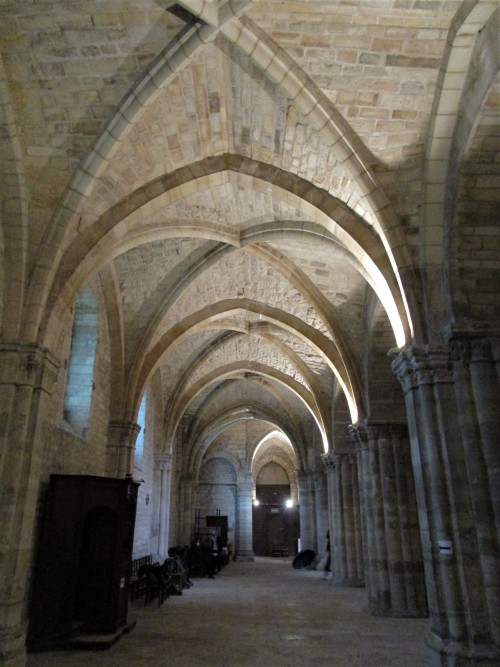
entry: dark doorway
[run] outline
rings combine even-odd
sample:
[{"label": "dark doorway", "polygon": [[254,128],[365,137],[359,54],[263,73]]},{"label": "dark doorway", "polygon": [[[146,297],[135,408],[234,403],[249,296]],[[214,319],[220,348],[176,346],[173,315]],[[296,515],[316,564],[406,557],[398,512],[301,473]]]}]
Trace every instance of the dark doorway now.
[{"label": "dark doorway", "polygon": [[299,512],[297,506],[287,507],[285,502],[290,499],[290,487],[286,485],[257,485],[256,494],[259,504],[253,507],[253,551],[256,556],[294,556],[297,550],[297,543],[300,532]]}]

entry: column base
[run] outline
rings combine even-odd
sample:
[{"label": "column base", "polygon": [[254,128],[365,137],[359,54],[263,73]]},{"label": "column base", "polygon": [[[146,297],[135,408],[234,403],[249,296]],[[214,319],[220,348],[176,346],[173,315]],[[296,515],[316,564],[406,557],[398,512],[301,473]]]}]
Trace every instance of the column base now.
[{"label": "column base", "polygon": [[25,632],[20,631],[17,633],[13,630],[0,629],[0,667],[24,667],[26,663],[26,650],[25,646],[26,640],[26,636]]},{"label": "column base", "polygon": [[392,618],[427,618],[429,615],[427,608],[423,609],[403,609],[381,608],[375,604],[368,604],[368,612],[373,616]]},{"label": "column base", "polygon": [[233,560],[239,562],[253,562],[255,559],[253,553],[238,552],[233,556]]},{"label": "column base", "polygon": [[425,640],[426,646],[425,667],[475,667],[479,665],[482,667],[497,667],[500,663],[500,648],[490,644],[469,646],[457,642],[449,641],[445,641],[441,638],[431,634],[427,636]]},{"label": "column base", "polygon": [[338,587],[347,587],[364,588],[365,586],[364,581],[357,579],[334,578],[330,581],[332,585]]}]

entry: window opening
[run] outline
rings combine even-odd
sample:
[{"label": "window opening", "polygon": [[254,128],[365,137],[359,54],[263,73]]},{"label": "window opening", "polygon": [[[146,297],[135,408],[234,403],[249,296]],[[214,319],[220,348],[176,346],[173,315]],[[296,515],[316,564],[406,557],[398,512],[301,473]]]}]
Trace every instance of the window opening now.
[{"label": "window opening", "polygon": [[94,365],[98,332],[98,324],[97,301],[92,288],[86,287],[81,291],[76,300],[70,353],[68,367],[68,372],[64,403],[64,418],[75,433],[82,437],[86,437],[89,424],[93,382]]},{"label": "window opening", "polygon": [[145,433],[146,413],[147,391],[143,396],[140,406],[137,418],[137,423],[141,428],[136,440],[134,464],[138,469],[142,469],[143,455]]}]

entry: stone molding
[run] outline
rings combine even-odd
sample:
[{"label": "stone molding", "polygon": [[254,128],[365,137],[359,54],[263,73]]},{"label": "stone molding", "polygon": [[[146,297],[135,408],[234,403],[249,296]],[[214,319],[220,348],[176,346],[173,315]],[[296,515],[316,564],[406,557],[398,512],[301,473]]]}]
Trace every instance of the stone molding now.
[{"label": "stone molding", "polygon": [[448,347],[444,346],[428,347],[418,347],[414,346],[402,351],[392,362],[392,369],[401,385],[405,394],[409,391],[423,385],[434,385],[438,383],[449,383],[453,382],[452,360]]},{"label": "stone molding", "polygon": [[303,489],[306,490],[306,487],[311,487],[313,479],[313,472],[308,470],[295,470],[295,477],[298,485],[301,490]]},{"label": "stone molding", "polygon": [[334,455],[331,452],[324,454],[321,456],[324,466],[327,471],[334,470],[336,465],[336,461]]},{"label": "stone molding", "polygon": [[366,431],[367,436],[370,441],[387,440],[392,440],[401,441],[408,433],[408,427],[406,423],[402,422],[380,421],[366,419],[360,426],[360,431]]},{"label": "stone molding", "polygon": [[36,343],[14,342],[0,343],[0,384],[9,384],[24,385],[41,389],[50,395],[53,383],[57,380],[59,369],[59,362],[49,349],[43,347]]},{"label": "stone molding", "polygon": [[364,430],[360,424],[353,424],[348,427],[348,431],[350,436],[356,447],[357,452],[362,448],[367,446],[368,442],[368,435],[365,429]]},{"label": "stone molding", "polygon": [[112,443],[116,446],[126,446],[135,447],[135,441],[141,429],[140,425],[132,421],[110,420],[108,428],[109,434],[118,437],[118,443]]},{"label": "stone molding", "polygon": [[452,360],[455,362],[460,362],[464,364],[479,362],[496,362],[500,360],[500,339],[496,338],[464,336],[450,338],[449,345]]},{"label": "stone molding", "polygon": [[254,489],[255,485],[251,472],[242,472],[240,471],[237,476],[236,487],[238,495],[249,494],[253,494]]},{"label": "stone molding", "polygon": [[172,464],[173,458],[171,454],[156,454],[154,457],[154,471],[164,471],[172,469]]}]

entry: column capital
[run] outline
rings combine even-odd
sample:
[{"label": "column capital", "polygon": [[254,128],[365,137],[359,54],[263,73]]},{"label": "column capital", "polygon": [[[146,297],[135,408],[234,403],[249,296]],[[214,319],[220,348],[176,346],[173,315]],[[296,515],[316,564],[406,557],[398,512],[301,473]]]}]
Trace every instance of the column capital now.
[{"label": "column capital", "polygon": [[173,458],[171,454],[154,454],[154,470],[160,470],[162,471],[167,470],[171,470],[172,466],[172,462]]},{"label": "column capital", "polygon": [[451,355],[447,346],[421,346],[423,347],[413,346],[400,352],[392,363],[392,369],[403,388],[404,393],[423,385],[434,385],[440,383],[453,383],[453,373]]},{"label": "column capital", "polygon": [[298,485],[299,483],[304,484],[311,481],[313,474],[313,472],[309,470],[300,469],[296,469],[295,472],[295,477]]},{"label": "column capital", "polygon": [[334,456],[334,460],[337,465],[349,464],[356,461],[356,451],[343,451],[341,452],[337,452]]},{"label": "column capital", "polygon": [[59,362],[49,349],[45,348],[34,342],[1,342],[0,347],[0,384],[12,384],[29,386],[41,389],[50,395],[52,391],[52,385],[57,380],[59,368]]},{"label": "column capital", "polygon": [[106,468],[106,475],[121,478],[124,474],[132,474],[133,455],[136,439],[141,427],[136,422],[117,420],[110,420],[108,427],[107,461]]},{"label": "column capital", "polygon": [[395,439],[399,440],[408,434],[408,425],[404,422],[396,422],[383,420],[365,419],[362,424],[362,426],[366,431],[369,439],[372,440],[386,439],[390,440]]},{"label": "column capital", "polygon": [[500,338],[496,337],[494,338],[470,334],[454,334],[449,341],[449,345],[451,356],[454,362],[460,362],[464,364],[479,362],[497,362],[500,358]]},{"label": "column capital", "polygon": [[128,437],[130,434],[134,434],[138,435],[141,429],[140,425],[136,423],[131,421],[121,420],[109,420],[108,430],[116,432],[123,431],[124,437]]},{"label": "column capital", "polygon": [[349,425],[348,430],[350,436],[355,445],[357,450],[367,446],[368,440],[368,435],[366,430],[362,423],[358,423],[356,424]]},{"label": "column capital", "polygon": [[334,453],[333,452],[329,452],[322,455],[321,456],[324,466],[327,471],[336,469],[335,468],[336,462]]},{"label": "column capital", "polygon": [[295,476],[298,489],[299,493],[299,497],[303,497],[307,494],[311,494],[313,492],[314,482],[314,475],[313,471],[300,469],[295,471]]},{"label": "column capital", "polygon": [[237,476],[236,484],[238,493],[252,493],[255,487],[255,483],[251,472],[242,472],[240,471]]}]

